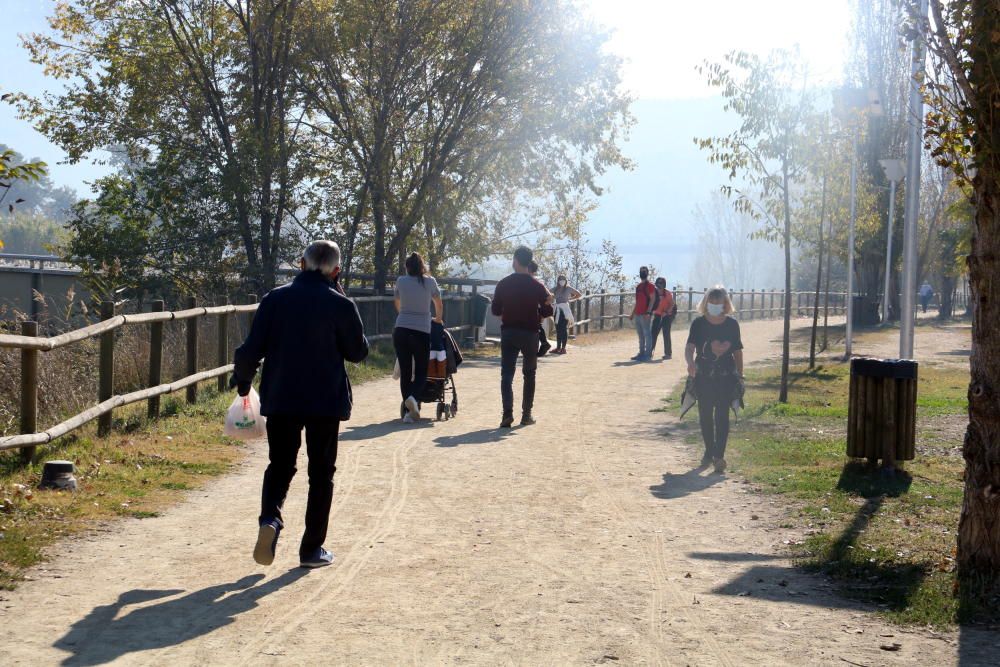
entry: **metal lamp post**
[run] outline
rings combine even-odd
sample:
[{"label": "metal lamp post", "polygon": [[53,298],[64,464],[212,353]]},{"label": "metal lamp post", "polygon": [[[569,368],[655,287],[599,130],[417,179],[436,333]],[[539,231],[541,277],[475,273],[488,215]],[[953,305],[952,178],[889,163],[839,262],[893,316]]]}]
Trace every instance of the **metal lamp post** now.
[{"label": "metal lamp post", "polygon": [[[924,124],[924,110],[921,83],[925,66],[924,38],[919,34],[914,37],[912,48],[911,75],[910,83],[908,143],[906,161],[908,186],[905,193],[903,267],[900,332],[900,358],[912,360],[914,348],[914,329],[916,305],[917,237],[917,223],[920,205],[920,172],[923,147],[922,137]],[[928,0],[920,0],[920,16],[923,23],[928,13]],[[921,23],[919,27],[922,31],[926,27]]]},{"label": "metal lamp post", "polygon": [[904,164],[902,159],[884,159],[879,161],[887,178],[890,182],[890,191],[889,214],[887,225],[887,244],[884,285],[882,307],[882,325],[888,324],[889,316],[889,301],[892,260],[893,229],[894,219],[895,198],[897,183],[904,178]]}]

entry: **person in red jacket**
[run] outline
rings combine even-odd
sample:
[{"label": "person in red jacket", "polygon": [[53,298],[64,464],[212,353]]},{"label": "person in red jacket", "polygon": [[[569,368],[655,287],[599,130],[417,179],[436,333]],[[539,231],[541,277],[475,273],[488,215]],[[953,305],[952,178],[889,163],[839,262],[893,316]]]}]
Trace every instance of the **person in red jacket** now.
[{"label": "person in red jacket", "polygon": [[513,424],[513,382],[518,356],[523,355],[522,371],[524,379],[521,426],[527,426],[535,423],[532,412],[539,345],[538,334],[542,319],[553,314],[552,304],[554,300],[548,289],[532,276],[533,270],[537,270],[532,251],[524,245],[516,249],[513,256],[513,273],[504,278],[496,285],[491,306],[492,313],[501,319],[501,391],[503,410],[500,428],[510,428]]},{"label": "person in red jacket", "polygon": [[665,277],[658,277],[655,282],[657,294],[657,300],[654,308],[651,328],[652,336],[652,342],[650,350],[651,356],[655,351],[657,341],[661,330],[663,334],[664,350],[663,359],[668,360],[672,358],[671,330],[672,323],[677,311],[673,293],[667,289]]},{"label": "person in red jacket", "polygon": [[656,293],[655,287],[648,279],[648,270],[647,266],[641,266],[639,273],[640,281],[635,290],[635,304],[629,317],[634,323],[638,334],[640,350],[638,354],[631,359],[634,361],[649,361],[652,357],[652,334],[651,330],[652,314],[655,305]]}]

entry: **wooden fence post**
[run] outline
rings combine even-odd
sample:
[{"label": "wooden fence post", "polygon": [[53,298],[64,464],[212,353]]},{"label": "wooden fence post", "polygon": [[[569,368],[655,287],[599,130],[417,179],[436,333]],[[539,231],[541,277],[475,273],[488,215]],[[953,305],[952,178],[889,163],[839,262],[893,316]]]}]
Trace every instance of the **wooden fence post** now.
[{"label": "wooden fence post", "polygon": [[[162,381],[162,359],[164,322],[151,322],[150,329],[150,342],[149,375],[148,387],[158,386]],[[150,420],[159,418],[160,402],[160,396],[148,398],[147,405],[147,415]],[[151,312],[163,312],[165,305],[163,300],[154,300],[151,305]]]},{"label": "wooden fence post", "polygon": [[476,309],[478,302],[478,284],[473,284],[472,288],[471,307],[470,312],[473,326],[472,331],[473,341],[475,345],[479,342],[479,329],[478,318],[476,318]]},{"label": "wooden fence post", "polygon": [[688,292],[688,307],[687,312],[688,316],[688,320],[690,323],[693,319],[693,287],[689,287]]},{"label": "wooden fence post", "polygon": [[744,296],[745,292],[741,290],[738,294],[738,304],[737,308],[740,313],[743,313],[744,303]]},{"label": "wooden fence post", "polygon": [[579,297],[573,305],[573,339],[580,332],[578,322],[583,322],[583,297]]},{"label": "wooden fence post", "polygon": [[605,328],[605,319],[604,321],[605,313],[605,301],[606,299],[605,294],[602,293],[600,297],[600,319],[599,328],[602,332]]},{"label": "wooden fence post", "polygon": [[[190,317],[187,322],[187,362],[186,375],[193,375],[197,373],[198,365],[198,317]],[[188,404],[194,404],[197,400],[197,396],[198,388],[196,383],[186,388],[186,400]],[[186,309],[192,309],[197,307],[197,301],[196,297],[192,296],[187,298]]]},{"label": "wooden fence post", "polygon": [[750,291],[750,298],[749,319],[753,320],[755,316],[754,310],[755,304],[755,290],[753,287]]},{"label": "wooden fence post", "polygon": [[[100,341],[99,372],[99,392],[98,401],[102,402],[112,397],[113,393],[114,361],[114,352],[115,334],[113,330],[101,334]],[[105,437],[110,434],[112,425],[112,412],[108,411],[98,418],[98,437]],[[102,322],[115,316],[115,304],[110,301],[102,301],[100,312]]]},{"label": "wooden fence post", "polygon": [[[245,329],[244,339],[249,333],[249,331],[256,313],[254,311],[246,314],[244,321]],[[258,296],[254,293],[248,293],[246,302],[248,305],[258,303]]]},{"label": "wooden fence post", "polygon": [[621,292],[619,295],[619,321],[618,328],[623,330],[624,326],[624,321],[625,317],[624,313],[625,307],[625,293]]},{"label": "wooden fence post", "polygon": [[[230,317],[228,313],[224,313],[218,316],[217,357],[217,368],[226,365],[229,361],[228,341],[229,335],[229,323]],[[221,393],[226,392],[228,385],[228,378],[224,375],[220,375],[217,379],[217,390]],[[226,305],[228,305],[228,299],[226,299]]]},{"label": "wooden fence post", "polygon": [[773,290],[770,292],[769,299],[768,313],[767,316],[769,318],[774,318],[774,299],[775,293]]},{"label": "wooden fence post", "polygon": [[[23,435],[37,432],[38,364],[38,350],[21,349],[21,394],[20,417],[20,431]],[[21,335],[33,337],[38,336],[38,323],[33,321],[26,321],[21,323]],[[37,448],[33,447],[23,447],[20,453],[22,462],[26,464],[31,462]]]},{"label": "wooden fence post", "polygon": [[584,310],[584,319],[588,320],[584,327],[584,333],[589,333],[590,327],[589,319],[590,317],[590,294],[588,290],[585,295]]}]

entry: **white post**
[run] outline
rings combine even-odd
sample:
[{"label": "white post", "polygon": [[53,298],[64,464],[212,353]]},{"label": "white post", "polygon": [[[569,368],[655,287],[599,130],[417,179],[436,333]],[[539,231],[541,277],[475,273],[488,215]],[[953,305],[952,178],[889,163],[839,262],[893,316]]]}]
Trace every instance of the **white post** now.
[{"label": "white post", "polygon": [[[914,39],[912,47],[911,76],[910,84],[907,171],[908,185],[906,189],[904,221],[903,276],[901,291],[900,358],[913,359],[916,299],[917,243],[917,225],[920,203],[920,173],[923,145],[922,136],[924,124],[923,98],[920,85],[925,67],[924,39],[918,34]],[[927,18],[928,0],[920,0],[921,23],[918,27],[922,32],[926,27],[923,23]]]}]

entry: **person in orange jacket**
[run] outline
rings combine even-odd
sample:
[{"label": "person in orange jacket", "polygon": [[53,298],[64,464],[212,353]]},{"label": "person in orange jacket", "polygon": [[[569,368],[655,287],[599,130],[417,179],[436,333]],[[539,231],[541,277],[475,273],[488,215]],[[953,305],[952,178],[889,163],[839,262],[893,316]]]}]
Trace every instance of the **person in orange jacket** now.
[{"label": "person in orange jacket", "polygon": [[666,288],[666,280],[662,277],[658,277],[655,282],[657,297],[656,304],[653,311],[653,317],[651,326],[652,340],[650,355],[654,353],[659,333],[663,332],[664,350],[663,359],[668,360],[672,358],[671,331],[671,326],[677,311],[675,300],[672,292]]}]

